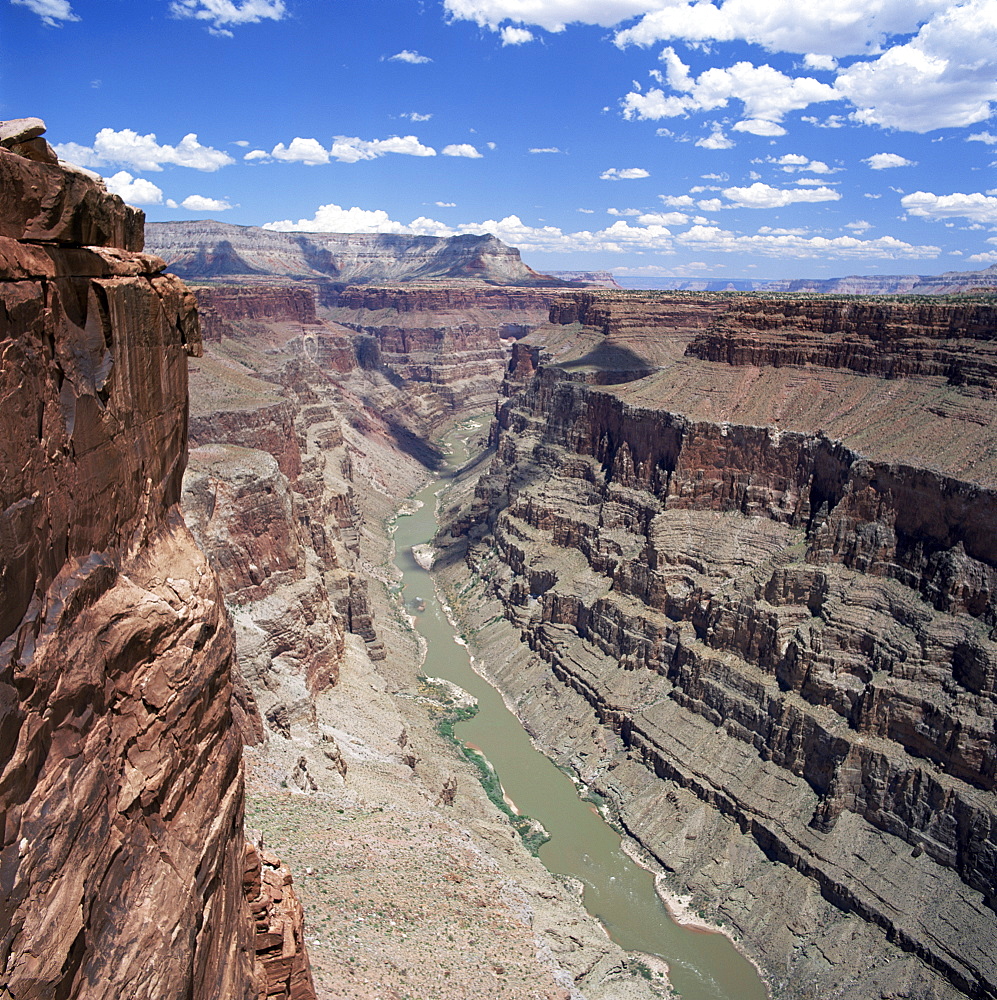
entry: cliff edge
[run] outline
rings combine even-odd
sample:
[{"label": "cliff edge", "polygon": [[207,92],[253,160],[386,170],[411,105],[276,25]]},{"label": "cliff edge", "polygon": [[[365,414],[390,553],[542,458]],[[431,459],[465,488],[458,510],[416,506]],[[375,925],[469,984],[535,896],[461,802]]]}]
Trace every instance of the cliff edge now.
[{"label": "cliff edge", "polygon": [[25,1000],[186,997],[198,1000],[315,994],[263,986],[265,968],[254,965],[254,927],[244,891],[254,891],[243,835],[242,746],[232,720],[233,636],[216,579],[182,519],[178,503],[187,454],[187,358],[202,351],[193,295],[156,258],[142,253],[143,215],[107,192],[98,178],[58,163],[36,118],[0,124],[0,395],[2,406],[0,506],[0,813],[3,817],[0,908],[0,995]]}]

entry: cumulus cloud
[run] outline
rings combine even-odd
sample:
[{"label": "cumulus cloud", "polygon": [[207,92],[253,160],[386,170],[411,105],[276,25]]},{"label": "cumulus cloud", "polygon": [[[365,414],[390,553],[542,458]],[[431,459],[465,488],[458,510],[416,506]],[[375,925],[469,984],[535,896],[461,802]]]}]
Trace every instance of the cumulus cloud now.
[{"label": "cumulus cloud", "polygon": [[920,259],[937,257],[941,251],[939,247],[931,245],[916,246],[889,236],[873,240],[864,240],[850,236],[832,238],[799,236],[790,231],[777,232],[773,231],[751,235],[740,235],[711,226],[695,226],[675,238],[677,242],[696,251],[705,250],[728,253],[748,253],[766,257],[787,257],[854,260],[885,258],[889,259],[908,258]]},{"label": "cumulus cloud", "polygon": [[527,29],[517,27],[509,25],[502,28],[500,34],[503,46],[518,45],[524,44],[533,41],[535,37],[532,32]]},{"label": "cumulus cloud", "polygon": [[969,0],[960,4],[947,4],[909,42],[891,47],[875,60],[856,62],[840,73],[834,86],[856,106],[855,118],[860,122],[921,133],[944,127],[961,127],[985,120],[993,114],[992,102],[997,101],[997,0]]},{"label": "cumulus cloud", "polygon": [[553,32],[562,32],[567,24],[576,22],[610,27],[630,18],[672,5],[672,0],[444,0],[444,7],[451,18],[472,21],[497,32],[504,20],[534,25]]},{"label": "cumulus cloud", "polygon": [[139,171],[162,171],[164,163],[210,172],[235,162],[227,153],[201,144],[195,133],[186,134],[176,146],[159,144],[154,133],[141,135],[131,129],[117,130],[105,127],[97,133],[92,147],[71,143],[54,146],[55,150],[61,158],[85,167],[99,167],[111,165],[128,166]]},{"label": "cumulus cloud", "polygon": [[832,71],[837,69],[838,64],[836,59],[832,56],[815,53],[807,53],[804,57],[803,63],[806,68],[815,70]]},{"label": "cumulus cloud", "polygon": [[961,217],[980,223],[997,223],[997,197],[976,193],[955,193],[947,195],[938,195],[930,192],[918,191],[902,196],[901,204],[909,215],[933,221]]},{"label": "cumulus cloud", "polygon": [[81,19],[73,13],[69,0],[12,0],[13,4],[23,6],[39,16],[46,25],[57,27],[61,26],[61,22],[70,21],[77,21]]},{"label": "cumulus cloud", "polygon": [[395,136],[380,140],[363,140],[357,137],[338,136],[334,138],[330,152],[331,156],[338,161],[350,163],[377,158],[388,153],[425,157],[436,155],[436,150],[421,143],[415,135]]},{"label": "cumulus cloud", "polygon": [[248,161],[268,160],[271,158],[269,153],[261,149],[256,149],[250,151],[244,155],[243,160]]},{"label": "cumulus cloud", "polygon": [[415,65],[431,63],[433,60],[429,57],[425,56],[413,50],[405,49],[387,58],[390,61],[402,62]]},{"label": "cumulus cloud", "polygon": [[330,204],[319,206],[314,217],[310,219],[301,219],[296,223],[289,220],[276,221],[264,224],[262,228],[279,231],[370,233],[395,233],[400,234],[409,232],[407,227],[390,219],[389,215],[383,210],[366,210],[356,207],[345,209],[338,205]]},{"label": "cumulus cloud", "polygon": [[829,187],[823,186],[815,188],[791,189],[780,189],[757,181],[748,187],[730,187],[723,190],[723,195],[733,203],[733,207],[764,209],[780,208],[795,203],[811,203],[841,200],[841,194]]},{"label": "cumulus cloud", "polygon": [[444,147],[441,151],[443,155],[451,157],[478,158],[482,158],[482,154],[471,144],[464,143],[462,144],[450,144]]},{"label": "cumulus cloud", "polygon": [[635,168],[610,168],[606,170],[600,175],[600,179],[607,180],[618,180],[641,179],[649,177],[650,173],[646,169],[633,167]]},{"label": "cumulus cloud", "polygon": [[287,162],[299,162],[309,165],[327,164],[330,160],[330,153],[316,139],[296,137],[286,146],[279,142],[273,149],[270,155],[275,159]]},{"label": "cumulus cloud", "polygon": [[715,127],[712,133],[706,137],[702,137],[695,142],[695,146],[713,150],[723,150],[731,148],[736,144],[728,137],[727,137],[719,127]]},{"label": "cumulus cloud", "polygon": [[126,202],[133,205],[154,205],[163,203],[163,192],[158,186],[143,178],[136,178],[126,171],[121,171],[104,179],[108,191],[119,196]]},{"label": "cumulus cloud", "polygon": [[170,12],[176,17],[191,18],[205,22],[212,34],[228,37],[233,37],[229,26],[260,22],[264,20],[281,20],[286,16],[287,10],[283,0],[244,0],[240,3],[229,0],[173,0],[170,5]]},{"label": "cumulus cloud", "polygon": [[786,135],[786,129],[775,122],[763,119],[752,118],[736,122],[732,127],[735,131],[745,132],[766,137],[776,137]]},{"label": "cumulus cloud", "polygon": [[694,79],[689,70],[671,47],[663,49],[660,57],[665,65],[665,78],[670,88],[678,93],[666,94],[662,88],[654,87],[645,92],[632,91],[623,98],[624,117],[652,120],[727,107],[731,99],[743,102],[745,119],[778,122],[790,111],[806,108],[812,103],[841,99],[834,88],[809,77],[792,78],[768,65],[757,66],[745,60],[727,68],[713,67]]},{"label": "cumulus cloud", "polygon": [[908,159],[899,154],[889,153],[878,153],[870,156],[862,161],[868,164],[871,169],[876,170],[880,170],[908,166],[916,165],[915,162]]},{"label": "cumulus cloud", "polygon": [[212,212],[229,210],[233,207],[230,203],[224,200],[207,197],[195,194],[187,197],[181,203],[182,207],[190,211],[201,212]]},{"label": "cumulus cloud", "polygon": [[452,202],[436,201],[435,204],[438,207],[449,208],[456,207],[456,203]]},{"label": "cumulus cloud", "polygon": [[432,113],[422,114],[415,112],[407,112],[405,113],[401,113],[399,117],[406,118],[414,123],[427,121],[432,118]]},{"label": "cumulus cloud", "polygon": [[844,228],[849,229],[857,233],[861,233],[867,231],[872,228],[872,225],[868,222],[864,220],[857,220],[852,222],[845,224]]},{"label": "cumulus cloud", "polygon": [[[807,4],[794,0],[727,0],[719,5],[691,0],[673,0],[667,3],[647,3],[647,15],[637,24],[618,33],[615,40],[620,47],[632,44],[645,46],[674,39],[690,42],[732,41],[739,40],[757,44],[769,50],[808,54],[811,60],[826,60],[831,56],[862,55],[877,52],[890,36],[912,33],[930,16],[950,6],[950,0],[824,0],[819,4]],[[828,64],[818,65],[811,61],[810,68],[825,69]]]},{"label": "cumulus cloud", "polygon": [[992,145],[997,144],[997,136],[987,131],[972,134],[967,137],[967,141],[977,141],[982,142],[988,145]]},{"label": "cumulus cloud", "polygon": [[[768,157],[764,162],[772,163],[780,167],[782,171],[788,173],[805,172],[823,174],[832,173],[836,171],[823,161],[810,159],[802,154],[789,153],[778,157]],[[763,161],[753,160],[755,164]]]}]

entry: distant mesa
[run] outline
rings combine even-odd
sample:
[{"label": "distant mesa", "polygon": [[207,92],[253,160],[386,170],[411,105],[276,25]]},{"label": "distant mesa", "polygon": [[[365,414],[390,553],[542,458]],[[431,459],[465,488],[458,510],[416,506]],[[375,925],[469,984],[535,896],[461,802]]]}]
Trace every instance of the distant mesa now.
[{"label": "distant mesa", "polygon": [[808,292],[838,294],[904,294],[935,295],[956,294],[974,291],[997,289],[997,264],[980,271],[951,271],[938,275],[877,275],[851,276],[829,279],[796,279],[768,282],[760,286],[760,290],[782,292]]},{"label": "distant mesa", "polygon": [[563,286],[562,280],[537,273],[521,261],[519,251],[488,234],[441,237],[382,234],[313,233],[286,232],[207,221],[151,223],[146,226],[147,250],[165,259],[171,271],[187,279],[201,281],[225,278],[322,281],[348,284],[434,280],[471,280],[496,285],[533,286]]}]

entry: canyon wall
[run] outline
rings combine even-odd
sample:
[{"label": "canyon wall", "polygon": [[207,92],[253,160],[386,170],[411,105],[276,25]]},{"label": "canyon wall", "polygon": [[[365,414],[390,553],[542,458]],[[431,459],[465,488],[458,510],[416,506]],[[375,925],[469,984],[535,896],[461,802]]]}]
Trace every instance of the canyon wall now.
[{"label": "canyon wall", "polygon": [[552,326],[517,342],[491,439],[495,455],[467,504],[449,511],[445,580],[495,678],[545,749],[611,802],[619,822],[667,874],[666,884],[739,935],[779,996],[997,996],[997,800],[994,793],[997,654],[997,476],[997,409],[989,364],[996,336],[991,305],[833,302],[578,292],[552,309]]},{"label": "canyon wall", "polygon": [[[142,253],[142,216],[85,174],[58,165],[43,139],[0,151],[0,179],[5,195],[0,231],[0,385],[6,402],[0,530],[0,804],[4,818],[0,915],[0,993],[23,1000],[121,998],[313,997],[300,920],[284,920],[296,974],[284,976],[254,930],[244,889],[242,740],[232,721],[234,641],[218,582],[180,515],[179,500],[187,452],[187,359],[202,352],[194,297],[158,258]],[[260,889],[253,897],[271,903],[274,893]]]},{"label": "canyon wall", "polygon": [[163,257],[174,272],[191,280],[237,277],[241,282],[292,278],[342,283],[390,282],[433,279],[485,281],[501,285],[556,285],[563,284],[533,271],[522,262],[518,251],[488,234],[442,237],[372,234],[284,232],[260,227],[238,226],[206,220],[149,224],[146,237],[151,251]]}]

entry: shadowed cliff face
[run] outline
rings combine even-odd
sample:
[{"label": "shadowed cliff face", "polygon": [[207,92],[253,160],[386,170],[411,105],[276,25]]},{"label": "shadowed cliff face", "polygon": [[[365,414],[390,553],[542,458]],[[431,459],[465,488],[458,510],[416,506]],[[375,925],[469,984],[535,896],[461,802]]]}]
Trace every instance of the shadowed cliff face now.
[{"label": "shadowed cliff face", "polygon": [[241,742],[231,715],[233,639],[218,584],[179,513],[180,484],[187,458],[187,358],[202,350],[193,296],[141,248],[142,216],[89,177],[57,165],[43,140],[34,160],[0,148],[4,212],[0,225],[0,393],[3,399],[0,504],[0,810],[4,817],[0,906],[0,993],[23,1000],[258,996],[252,925],[243,890],[245,867]]},{"label": "shadowed cliff face", "polygon": [[[487,584],[531,650],[500,669],[500,681],[546,747],[617,802],[621,821],[676,877],[676,886],[693,892],[735,925],[786,995],[809,996],[810,987],[857,999],[903,988],[909,996],[996,995],[997,826],[995,735],[997,666],[997,501],[988,464],[976,482],[951,474],[967,464],[958,449],[976,446],[954,414],[972,406],[978,434],[991,441],[997,404],[987,376],[951,378],[952,371],[984,373],[996,335],[986,306],[868,306],[766,300],[700,309],[704,323],[663,324],[689,306],[689,297],[607,295],[567,299],[551,316],[563,323],[518,343],[491,439],[497,453],[469,508],[452,513],[451,533],[469,539],[468,564]],[[656,359],[658,371],[604,385],[596,344]],[[819,403],[795,406],[823,378],[868,407],[864,419]],[[908,462],[889,415],[893,405],[901,422],[917,419],[922,440],[908,439]],[[593,724],[612,730],[627,752],[614,755],[586,737]],[[949,440],[933,467],[919,460],[935,438]],[[830,968],[813,949],[816,942],[836,955]],[[851,954],[826,944],[851,934]],[[757,413],[772,412],[779,426],[754,424]]]}]

